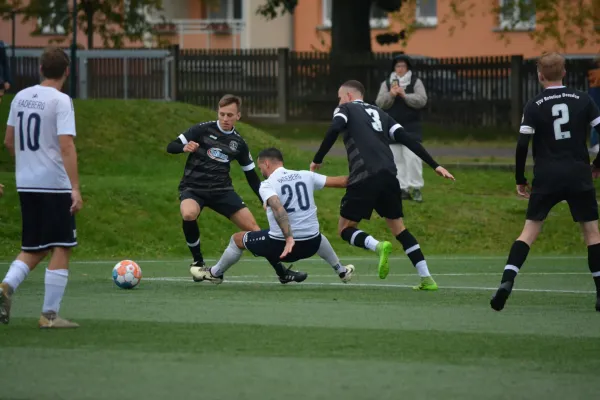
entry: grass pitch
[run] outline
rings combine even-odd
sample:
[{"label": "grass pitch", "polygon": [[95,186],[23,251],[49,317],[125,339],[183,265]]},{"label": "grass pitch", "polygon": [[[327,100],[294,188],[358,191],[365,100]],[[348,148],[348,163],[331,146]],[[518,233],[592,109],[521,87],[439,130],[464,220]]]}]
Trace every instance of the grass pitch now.
[{"label": "grass pitch", "polygon": [[[230,270],[221,286],[190,281],[186,261],[138,261],[145,275],[139,287],[130,291],[118,289],[111,280],[112,260],[74,263],[61,314],[80,323],[82,328],[72,331],[38,331],[36,324],[43,298],[43,270],[35,271],[16,293],[11,324],[0,328],[0,398],[7,399],[316,399],[565,399],[594,399],[598,394],[597,372],[600,365],[600,315],[594,311],[594,289],[584,258],[531,258],[526,264],[506,309],[499,314],[489,309],[489,300],[499,280],[505,259],[493,257],[431,257],[428,263],[442,289],[427,294],[409,289],[418,279],[409,261],[403,257],[393,258],[391,275],[384,281],[376,277],[376,258],[365,252],[363,256],[342,259],[358,267],[353,283],[342,285],[329,266],[317,258],[300,262],[297,267],[310,273],[306,283],[286,286],[278,284],[268,263],[248,256]],[[4,275],[8,264],[1,264],[0,275]]]}]

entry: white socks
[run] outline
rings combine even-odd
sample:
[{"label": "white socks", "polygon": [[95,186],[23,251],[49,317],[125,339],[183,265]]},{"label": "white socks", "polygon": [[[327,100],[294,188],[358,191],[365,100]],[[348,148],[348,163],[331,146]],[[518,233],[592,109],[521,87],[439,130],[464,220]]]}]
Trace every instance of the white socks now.
[{"label": "white socks", "polygon": [[376,251],[377,246],[379,243],[379,241],[375,239],[371,236],[367,236],[369,237],[365,238],[365,248],[366,248],[372,251]]},{"label": "white socks", "polygon": [[423,261],[419,261],[415,266],[420,277],[429,277],[431,276],[429,271],[428,268],[427,264],[425,260],[421,260]]},{"label": "white socks", "polygon": [[228,246],[225,250],[220,259],[216,265],[212,267],[210,271],[213,276],[217,277],[221,276],[234,264],[238,262],[242,255],[243,250],[238,248],[232,236],[230,242]]},{"label": "white socks", "polygon": [[53,312],[58,314],[62,299],[64,295],[68,279],[69,270],[65,269],[53,270],[46,269],[45,278],[45,289],[44,302],[42,312],[44,313]]},{"label": "white socks", "polygon": [[12,263],[2,283],[7,283],[14,292],[18,287],[26,278],[30,271],[29,267],[23,262],[19,260],[12,261]]},{"label": "white socks", "polygon": [[338,257],[327,238],[325,235],[321,234],[321,242],[317,254],[328,263],[331,265],[334,270],[338,275],[346,272],[346,268],[341,264]]}]

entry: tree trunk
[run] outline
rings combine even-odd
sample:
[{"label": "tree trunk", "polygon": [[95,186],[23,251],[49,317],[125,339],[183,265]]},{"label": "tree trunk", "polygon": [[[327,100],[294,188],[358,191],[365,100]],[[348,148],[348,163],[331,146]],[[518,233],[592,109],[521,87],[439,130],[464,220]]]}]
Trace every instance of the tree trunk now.
[{"label": "tree trunk", "polygon": [[86,10],[87,28],[86,35],[87,33],[87,45],[89,50],[93,49],[94,43],[94,14],[94,10]]}]

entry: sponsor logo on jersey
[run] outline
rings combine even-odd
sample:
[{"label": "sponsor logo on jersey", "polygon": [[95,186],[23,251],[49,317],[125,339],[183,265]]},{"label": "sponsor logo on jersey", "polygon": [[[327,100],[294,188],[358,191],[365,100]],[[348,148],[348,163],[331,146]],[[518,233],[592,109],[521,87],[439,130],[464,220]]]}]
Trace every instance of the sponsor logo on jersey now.
[{"label": "sponsor logo on jersey", "polygon": [[238,143],[234,141],[231,141],[229,144],[229,146],[232,151],[236,151],[238,147]]},{"label": "sponsor logo on jersey", "polygon": [[210,158],[216,161],[225,163],[229,162],[229,158],[227,154],[223,153],[221,149],[217,148],[212,148],[208,149],[207,154]]}]

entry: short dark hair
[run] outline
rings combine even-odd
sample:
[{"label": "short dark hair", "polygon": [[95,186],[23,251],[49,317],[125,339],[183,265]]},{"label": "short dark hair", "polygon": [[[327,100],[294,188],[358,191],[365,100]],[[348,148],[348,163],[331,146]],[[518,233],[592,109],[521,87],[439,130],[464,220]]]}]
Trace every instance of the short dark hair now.
[{"label": "short dark hair", "polygon": [[365,88],[363,84],[360,82],[356,80],[350,80],[345,82],[342,86],[343,87],[355,90],[361,94],[361,96],[364,96],[365,92]]},{"label": "short dark hair", "polygon": [[220,99],[218,104],[219,108],[228,106],[232,104],[236,104],[238,111],[242,108],[241,107],[242,102],[240,97],[230,94],[226,94]]},{"label": "short dark hair", "polygon": [[63,78],[70,63],[69,57],[67,55],[63,50],[57,47],[47,47],[44,51],[41,57],[41,70],[42,74],[45,79],[59,79]]},{"label": "short dark hair", "polygon": [[284,159],[283,158],[282,152],[278,149],[273,147],[265,149],[263,149],[258,155],[258,159],[270,159],[277,160],[283,163]]}]

